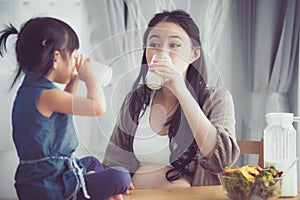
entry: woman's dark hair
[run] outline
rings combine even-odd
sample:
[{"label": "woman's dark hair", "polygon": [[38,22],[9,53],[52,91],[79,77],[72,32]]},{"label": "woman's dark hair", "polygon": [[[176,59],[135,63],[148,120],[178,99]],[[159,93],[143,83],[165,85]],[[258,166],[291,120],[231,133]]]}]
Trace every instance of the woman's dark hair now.
[{"label": "woman's dark hair", "polygon": [[0,32],[0,55],[3,56],[6,50],[6,42],[9,35],[13,34],[17,34],[17,39],[15,47],[16,54],[17,60],[19,67],[15,77],[11,86],[11,89],[22,72],[30,71],[33,72],[40,73],[42,77],[46,75],[53,67],[55,51],[59,51],[64,59],[65,59],[67,55],[73,52],[74,50],[79,48],[79,41],[78,37],[73,29],[69,25],[62,21],[54,18],[48,17],[38,17],[29,20],[21,26],[20,32],[11,24],[5,29]]},{"label": "woman's dark hair", "polygon": [[[195,99],[199,104],[202,107],[204,96],[203,92],[206,86],[206,84],[201,74],[200,75],[201,69],[205,68],[205,61],[202,53],[199,29],[188,13],[180,10],[170,11],[166,11],[156,14],[150,21],[144,35],[143,42],[144,42],[143,46],[146,47],[147,38],[151,28],[156,26],[159,22],[170,22],[178,25],[185,30],[192,42],[193,47],[200,48],[201,57],[189,65],[186,77],[186,85]],[[140,112],[144,112],[147,105],[149,105],[150,101],[151,90],[145,85],[145,79],[148,69],[145,53],[146,49],[144,49],[140,71],[137,78],[134,83],[132,91],[129,95],[129,110],[132,120],[137,121],[140,115]],[[166,173],[166,177],[170,182],[181,178],[185,175],[193,176],[193,172],[189,169],[189,165],[195,157],[198,148],[194,139],[191,140],[187,151],[185,151],[183,155],[170,162],[174,168]],[[180,105],[172,116],[170,117],[165,125],[169,125],[169,136],[170,140],[169,147],[171,151],[171,157],[179,157],[173,155],[175,147],[173,142],[171,142],[175,137],[179,128],[182,110]]]}]

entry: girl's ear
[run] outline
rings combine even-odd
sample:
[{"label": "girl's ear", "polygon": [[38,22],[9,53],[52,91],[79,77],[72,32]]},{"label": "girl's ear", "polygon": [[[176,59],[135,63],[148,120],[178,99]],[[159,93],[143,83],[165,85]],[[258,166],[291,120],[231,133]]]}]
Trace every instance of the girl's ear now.
[{"label": "girl's ear", "polygon": [[60,59],[61,59],[61,55],[59,51],[55,51],[54,54],[54,59],[53,68],[55,69],[56,68],[58,64]]},{"label": "girl's ear", "polygon": [[199,58],[201,54],[200,47],[195,47],[197,48],[193,48],[192,56],[190,60],[190,65],[192,63],[198,59],[199,59]]}]

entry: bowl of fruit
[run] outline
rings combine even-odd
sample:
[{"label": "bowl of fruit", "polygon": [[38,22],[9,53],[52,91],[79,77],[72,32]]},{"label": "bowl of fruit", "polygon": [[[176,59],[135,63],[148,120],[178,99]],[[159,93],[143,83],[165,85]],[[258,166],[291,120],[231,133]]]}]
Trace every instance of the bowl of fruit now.
[{"label": "bowl of fruit", "polygon": [[230,168],[226,168],[220,173],[220,177],[225,194],[231,199],[238,200],[251,200],[253,199],[258,200],[277,199],[281,195],[282,187],[282,171],[279,171],[273,167],[263,168],[257,166],[247,165],[242,167]]}]

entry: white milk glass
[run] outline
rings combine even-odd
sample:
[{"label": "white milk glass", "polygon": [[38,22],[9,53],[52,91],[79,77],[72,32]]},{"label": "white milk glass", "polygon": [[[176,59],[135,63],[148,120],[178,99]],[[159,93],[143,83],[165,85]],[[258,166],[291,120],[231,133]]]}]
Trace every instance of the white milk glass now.
[{"label": "white milk glass", "polygon": [[[84,59],[89,58],[91,62],[91,67],[93,74],[96,79],[96,81],[104,87],[109,85],[110,84],[113,77],[113,68],[100,62],[88,56],[87,57],[83,56]],[[80,55],[85,55],[85,54],[79,51],[77,51],[75,56],[77,57]],[[77,70],[75,68],[75,73],[79,74],[78,73]]]},{"label": "white milk glass", "polygon": [[111,67],[101,63],[95,60],[91,59],[91,64],[93,72],[95,75],[96,79],[103,87],[108,86],[111,82],[113,74],[113,69]]},{"label": "white milk glass", "polygon": [[[285,171],[292,163],[296,158],[296,131],[292,124],[294,120],[293,113],[268,113],[266,116],[267,126],[264,131],[264,163],[265,167],[273,166],[277,169],[281,171]],[[291,197],[297,196],[297,164],[291,168],[291,170],[284,176],[283,181],[282,192],[281,196]]]},{"label": "white milk glass", "polygon": [[[160,76],[148,70],[148,72],[145,78],[145,82],[147,86],[148,87],[153,90],[157,90],[161,88],[164,82],[163,78]],[[165,59],[169,62],[172,62],[170,57],[169,55],[157,53],[158,54],[154,54],[151,60],[150,66],[151,65],[153,64],[155,60],[160,59]]]},{"label": "white milk glass", "polygon": [[[108,86],[111,82],[113,74],[113,69],[110,67],[95,60],[91,59],[90,58],[91,64],[91,68],[94,76],[97,82],[101,84],[102,87]],[[75,74],[78,74],[77,70],[75,68]]]}]

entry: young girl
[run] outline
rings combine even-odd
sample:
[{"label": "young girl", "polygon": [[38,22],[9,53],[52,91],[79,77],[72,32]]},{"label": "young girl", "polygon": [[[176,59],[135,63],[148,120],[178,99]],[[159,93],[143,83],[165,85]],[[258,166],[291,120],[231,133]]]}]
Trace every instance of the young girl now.
[{"label": "young girl", "polygon": [[[12,85],[13,86],[20,75],[24,73],[25,77],[17,93],[14,103],[12,114],[13,138],[20,161],[15,176],[15,186],[19,200],[27,200],[44,199],[54,200],[77,199],[122,199],[122,195],[128,190],[130,183],[130,174],[122,168],[110,168],[104,170],[99,161],[92,157],[87,157],[80,160],[72,156],[78,145],[77,139],[72,119],[72,115],[98,116],[104,113],[106,109],[105,97],[101,87],[97,86],[90,67],[90,60],[81,56],[76,56],[76,52],[79,47],[79,41],[77,35],[71,27],[58,19],[48,17],[32,18],[24,24],[19,32],[11,25],[1,32],[0,43],[0,55],[3,56],[6,49],[6,41],[9,35],[16,34],[17,38],[15,50],[19,67]],[[87,89],[87,97],[81,97],[73,95],[75,91],[78,80],[84,81]],[[55,86],[54,82],[66,84],[65,90],[61,91]]]}]

